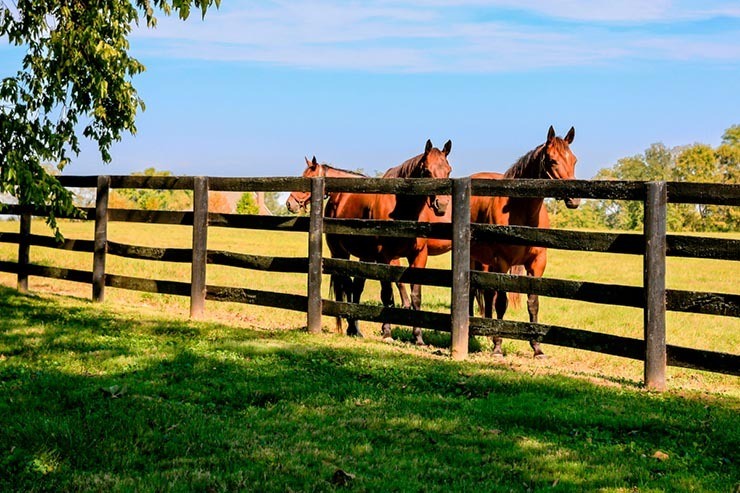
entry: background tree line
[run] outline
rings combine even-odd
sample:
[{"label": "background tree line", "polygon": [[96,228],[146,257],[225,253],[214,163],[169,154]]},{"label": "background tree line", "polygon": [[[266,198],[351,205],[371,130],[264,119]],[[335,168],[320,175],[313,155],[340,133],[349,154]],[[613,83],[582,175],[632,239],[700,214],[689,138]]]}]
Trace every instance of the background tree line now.
[{"label": "background tree line", "polygon": [[[644,153],[618,160],[614,166],[600,170],[593,179],[600,180],[618,180],[704,182],[731,184],[740,184],[740,125],[733,125],[725,131],[720,145],[716,148],[700,143],[668,149],[663,143],[652,144]],[[577,210],[568,210],[561,201],[547,200],[553,227],[632,230],[642,228],[643,206],[640,201],[586,200]],[[740,231],[740,208],[727,206],[683,204],[668,204],[667,228],[672,231]]]}]

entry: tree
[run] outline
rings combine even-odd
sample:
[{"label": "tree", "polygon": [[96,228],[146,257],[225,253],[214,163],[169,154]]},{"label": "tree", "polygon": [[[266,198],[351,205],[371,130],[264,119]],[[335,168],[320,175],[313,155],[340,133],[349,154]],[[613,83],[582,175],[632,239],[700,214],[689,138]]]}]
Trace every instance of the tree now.
[{"label": "tree", "polygon": [[253,193],[251,192],[243,193],[236,205],[236,209],[237,213],[242,214],[260,214],[259,207]]},{"label": "tree", "polygon": [[[120,197],[125,200],[120,201],[116,198],[117,203],[130,204],[136,208],[147,210],[192,210],[192,191],[188,190],[167,190],[145,189],[116,189],[111,192],[111,198],[115,197]],[[172,176],[172,172],[151,167],[141,172],[135,172],[131,174],[134,176]]]},{"label": "tree", "polygon": [[155,8],[168,15],[174,12],[186,20],[192,8],[199,9],[203,17],[211,5],[219,6],[220,0],[110,0],[92,3],[87,0],[4,0],[0,5],[0,37],[6,37],[11,44],[27,47],[22,66],[15,76],[4,78],[0,85],[0,191],[14,195],[22,205],[47,206],[49,211],[48,224],[58,233],[55,216],[75,213],[72,196],[41,164],[50,161],[60,172],[80,150],[80,138],[84,137],[96,142],[103,161],[109,163],[111,143],[121,140],[123,132],[136,133],[135,117],[139,108],[144,109],[144,104],[131,82],[132,78],[144,70],[144,66],[129,54],[128,36],[142,14],[149,28],[156,27]]}]

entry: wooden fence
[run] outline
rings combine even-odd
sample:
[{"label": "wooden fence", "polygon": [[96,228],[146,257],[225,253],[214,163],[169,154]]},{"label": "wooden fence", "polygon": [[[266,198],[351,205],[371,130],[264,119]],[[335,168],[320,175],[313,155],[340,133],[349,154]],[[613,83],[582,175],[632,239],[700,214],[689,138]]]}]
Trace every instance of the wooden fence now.
[{"label": "wooden fence", "polygon": [[[59,244],[51,237],[30,234],[31,215],[44,216],[44,211],[7,205],[2,213],[20,215],[19,233],[0,233],[0,242],[18,243],[18,262],[0,261],[0,271],[17,273],[19,290],[28,290],[28,275],[91,283],[93,300],[103,301],[106,286],[147,292],[189,296],[191,317],[203,315],[205,300],[238,302],[306,312],[309,331],[321,330],[321,315],[351,316],[361,320],[401,324],[452,332],[452,358],[462,359],[467,355],[469,335],[495,335],[587,350],[645,361],[645,384],[650,389],[664,390],[666,364],[740,376],[740,355],[666,345],[665,310],[740,317],[740,295],[665,289],[665,256],[740,260],[740,240],[666,234],[666,203],[684,203],[740,206],[740,186],[665,182],[510,180],[433,179],[245,178],[108,176],[70,176],[60,178],[65,187],[96,188],[96,207],[85,210],[95,221],[95,240],[68,239]],[[644,233],[603,233],[470,224],[469,203],[471,195],[534,197],[572,197],[642,201],[646,208]],[[470,271],[470,239],[561,249],[639,255],[644,256],[644,285],[638,287]],[[637,339],[544,324],[468,316],[469,287],[502,288],[509,291],[644,309],[644,339]],[[325,258],[322,251],[322,233],[377,236],[452,238],[452,269],[417,269]],[[323,196],[332,191],[453,195],[453,223],[430,223],[323,218]],[[451,287],[450,314],[331,301],[321,297],[321,273],[358,275],[372,279]],[[269,257],[206,249],[208,226],[308,232],[308,257]],[[312,191],[310,217],[287,217],[208,213],[208,191],[291,191]],[[239,288],[205,285],[207,263],[274,272],[307,273],[306,296]],[[116,243],[107,240],[108,221],[193,225],[193,248],[153,248]],[[108,209],[110,188],[179,189],[193,191],[193,212],[184,212]],[[105,270],[106,255],[192,264],[191,282],[164,281],[108,274]],[[93,253],[92,272],[33,264],[29,258],[30,245]]]}]

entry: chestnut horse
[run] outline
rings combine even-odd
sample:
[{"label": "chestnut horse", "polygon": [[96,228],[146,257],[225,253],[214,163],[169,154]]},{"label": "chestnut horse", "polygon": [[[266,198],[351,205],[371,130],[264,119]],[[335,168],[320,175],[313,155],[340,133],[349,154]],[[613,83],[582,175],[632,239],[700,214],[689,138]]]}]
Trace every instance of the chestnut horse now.
[{"label": "chestnut horse", "polygon": [[[438,215],[444,215],[449,201],[449,196],[430,196],[354,193],[337,192],[330,194],[324,216],[332,218],[349,218],[383,220],[418,220],[428,208]],[[395,263],[398,258],[406,257],[412,267],[425,267],[427,259],[426,238],[397,238],[386,236],[374,237],[330,234],[326,236],[326,241],[333,258],[347,259],[354,256],[365,262]],[[451,170],[447,157],[451,149],[451,141],[447,142],[442,150],[436,149],[428,139],[423,153],[412,158],[387,172],[385,176],[403,178],[448,178]],[[364,278],[341,275],[332,275],[332,282],[336,300],[359,303],[365,282]],[[381,298],[384,306],[393,306],[394,302],[390,283],[381,281]],[[419,310],[421,302],[421,285],[413,285],[412,290],[412,307]],[[355,318],[348,317],[347,335],[362,336]],[[413,331],[417,344],[424,344],[420,328],[415,327]],[[383,323],[382,334],[385,339],[391,337],[390,323]],[[293,201],[298,205],[300,197],[293,197]]]},{"label": "chestnut horse", "polygon": [[[517,179],[522,178],[564,180],[575,179],[576,158],[569,148],[574,139],[575,131],[572,126],[564,138],[556,137],[554,127],[550,126],[546,142],[524,155],[503,174],[484,172],[471,175],[471,179]],[[483,196],[472,196],[471,201],[471,222],[501,225],[514,225],[544,228],[549,228],[549,218],[542,198]],[[479,242],[473,241],[471,245],[471,260],[484,265],[483,270],[505,274],[514,265],[522,264],[529,276],[542,277],[546,266],[546,248],[540,247]],[[498,319],[502,319],[507,309],[508,299],[505,291],[499,290],[495,298],[495,308]],[[529,294],[527,303],[530,322],[536,323],[538,318],[539,302],[537,294]],[[484,290],[484,315],[492,318],[493,290]],[[503,354],[501,348],[502,338],[493,336],[494,347],[493,354],[499,356]],[[545,357],[538,341],[532,340],[530,344],[537,358]],[[567,207],[572,209],[579,207],[580,199],[563,198]]]},{"label": "chestnut horse", "polygon": [[[314,155],[311,161],[304,157],[307,166],[301,176],[305,178],[323,177],[336,178],[367,178],[368,176],[358,172],[341,169],[324,163],[319,165]],[[289,212],[294,213],[303,212],[307,212],[312,192],[291,192],[286,202],[286,206]],[[404,284],[398,282],[396,285],[404,308],[411,308],[410,299]],[[447,240],[440,241],[447,241],[447,245],[441,250],[438,248],[434,250],[429,250],[431,255],[439,255],[450,250],[452,244]],[[430,208],[426,208],[424,212],[424,217],[431,221],[436,215]],[[337,201],[336,192],[327,194],[326,198],[333,202]],[[448,208],[444,215],[440,219],[450,222],[450,208]],[[337,318],[336,332],[341,332],[341,318]],[[390,263],[393,265],[400,265],[400,259],[395,259]],[[429,239],[429,243],[435,240]]]}]

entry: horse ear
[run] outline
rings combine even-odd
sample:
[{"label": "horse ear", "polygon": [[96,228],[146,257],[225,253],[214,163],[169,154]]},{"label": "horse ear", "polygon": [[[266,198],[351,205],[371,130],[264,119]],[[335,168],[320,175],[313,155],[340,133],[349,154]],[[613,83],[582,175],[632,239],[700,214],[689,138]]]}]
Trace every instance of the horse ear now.
[{"label": "horse ear", "polygon": [[451,150],[452,144],[451,140],[448,140],[445,144],[443,150],[443,154],[444,152],[445,156],[449,155],[449,154]]},{"label": "horse ear", "polygon": [[571,127],[564,139],[568,144],[571,144],[573,142],[575,135],[575,131],[574,127]]},{"label": "horse ear", "polygon": [[547,138],[547,142],[551,142],[555,137],[555,131],[552,125],[549,128]]},{"label": "horse ear", "polygon": [[425,155],[429,153],[433,147],[433,145],[430,139],[428,139],[425,146],[425,150],[424,153]]},{"label": "horse ear", "polygon": [[315,156],[313,156],[311,164],[313,167],[318,166],[318,164],[317,160]]},{"label": "horse ear", "polygon": [[307,157],[304,156],[305,162],[308,167],[312,166],[311,165],[311,161],[309,161]]}]

